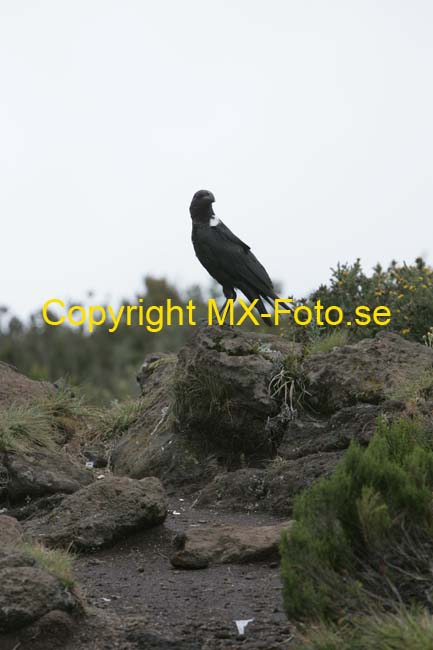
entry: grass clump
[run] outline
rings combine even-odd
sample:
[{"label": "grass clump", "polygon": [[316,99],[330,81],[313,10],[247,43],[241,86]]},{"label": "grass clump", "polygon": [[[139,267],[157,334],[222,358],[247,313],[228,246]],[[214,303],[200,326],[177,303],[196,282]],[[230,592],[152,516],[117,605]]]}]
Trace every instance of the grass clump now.
[{"label": "grass clump", "polygon": [[45,409],[38,403],[32,404],[14,404],[0,411],[0,450],[5,452],[16,451],[26,452],[36,447],[40,447],[53,449],[56,445],[56,437],[54,432],[52,419]]},{"label": "grass clump", "polygon": [[302,373],[300,360],[296,357],[286,357],[276,373],[271,378],[268,388],[269,395],[280,403],[282,409],[282,413],[286,415],[288,419],[292,419],[296,417],[299,411],[303,409],[305,400],[309,393],[306,387],[306,381]]},{"label": "grass clump", "polygon": [[[231,402],[229,389],[212,371],[192,374],[178,379],[174,385],[173,414],[177,429],[190,433],[195,440],[205,445],[205,440],[201,432],[205,430],[207,439],[225,443],[225,435],[221,440],[219,434],[220,430],[227,427],[231,420],[230,406]],[[196,433],[200,434],[197,439]]]},{"label": "grass clump", "polygon": [[14,403],[0,410],[0,451],[11,452],[27,452],[37,448],[54,449],[57,445],[70,439],[76,430],[91,413],[82,398],[76,398],[68,389],[61,388],[25,403]]},{"label": "grass clump", "polygon": [[307,345],[305,351],[307,355],[322,353],[327,353],[331,351],[336,347],[341,347],[347,344],[349,339],[347,330],[343,329],[336,329],[316,338]]},{"label": "grass clump", "polygon": [[417,404],[433,396],[433,370],[423,370],[415,379],[404,382],[396,387],[391,396],[392,399],[398,400],[403,402],[407,405],[413,404]]},{"label": "grass clump", "polygon": [[306,650],[433,650],[433,619],[430,613],[424,610],[411,610],[401,607],[397,612],[378,615],[371,615],[358,620],[351,625],[346,625],[341,629],[323,625],[306,636],[302,647]]},{"label": "grass clump", "polygon": [[144,398],[138,399],[131,399],[120,402],[114,402],[109,409],[98,409],[94,411],[91,422],[89,431],[86,436],[86,440],[93,440],[100,439],[105,441],[109,441],[118,438],[141,420],[148,406]]},{"label": "grass clump", "polygon": [[20,547],[25,553],[33,558],[39,566],[53,575],[60,581],[63,586],[69,589],[73,588],[75,584],[75,580],[73,574],[73,563],[74,559],[70,552],[59,549],[49,549],[40,544],[31,544],[25,543]]},{"label": "grass clump", "polygon": [[283,534],[281,546],[283,584],[285,608],[290,617],[298,619],[311,618],[329,620],[337,619],[346,613],[365,609],[372,595],[380,605],[400,599],[409,603],[413,600],[423,603],[427,600],[431,581],[430,559],[433,548],[433,463],[432,436],[421,422],[405,419],[389,424],[381,418],[369,447],[364,450],[354,441],[330,478],[322,479],[296,498],[294,509],[295,523],[289,534]]}]

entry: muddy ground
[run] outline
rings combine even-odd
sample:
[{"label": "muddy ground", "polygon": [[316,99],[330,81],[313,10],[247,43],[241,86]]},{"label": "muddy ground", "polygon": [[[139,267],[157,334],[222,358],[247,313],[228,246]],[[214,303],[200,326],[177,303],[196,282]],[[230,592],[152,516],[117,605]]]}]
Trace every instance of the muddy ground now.
[{"label": "muddy ground", "polygon": [[[72,650],[122,648],[143,648],[191,650],[228,650],[234,648],[245,648],[269,650],[295,647],[294,632],[283,612],[279,569],[276,563],[213,566],[200,570],[175,570],[168,560],[172,553],[174,535],[190,526],[218,523],[226,523],[253,526],[275,523],[280,520],[268,515],[225,513],[210,509],[195,509],[189,501],[177,499],[171,503],[169,515],[164,525],[135,535],[109,549],[77,558],[75,569],[77,580],[92,611],[87,624],[77,631],[73,643],[67,647]],[[255,621],[249,624],[243,637],[239,637],[234,620],[251,619]]]}]

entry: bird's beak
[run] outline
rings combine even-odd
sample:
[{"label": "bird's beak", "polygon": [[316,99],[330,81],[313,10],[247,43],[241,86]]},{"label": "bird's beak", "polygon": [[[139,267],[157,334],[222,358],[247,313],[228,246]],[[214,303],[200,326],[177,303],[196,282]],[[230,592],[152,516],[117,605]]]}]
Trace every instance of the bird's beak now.
[{"label": "bird's beak", "polygon": [[211,203],[215,202],[215,198],[213,194],[210,192],[209,191],[208,199],[210,203]]}]

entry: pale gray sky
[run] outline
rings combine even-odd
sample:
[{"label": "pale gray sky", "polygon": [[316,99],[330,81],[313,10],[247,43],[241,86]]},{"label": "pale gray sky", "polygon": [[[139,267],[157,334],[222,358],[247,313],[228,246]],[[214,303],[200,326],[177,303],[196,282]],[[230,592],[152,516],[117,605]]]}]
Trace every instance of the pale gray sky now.
[{"label": "pale gray sky", "polygon": [[433,3],[429,0],[180,0],[0,0],[0,214],[2,229],[0,262],[1,284],[0,301],[22,315],[39,307],[48,297],[81,298],[89,288],[101,297],[133,296],[145,274],[165,276],[183,286],[197,282],[207,286],[208,275],[195,258],[190,241],[189,199],[198,188],[211,189],[216,196],[215,212],[239,236],[249,243],[274,279],[283,283],[287,294],[299,297],[329,278],[331,265],[360,256],[367,270],[377,261],[408,260],[422,254],[432,263],[433,231]]}]

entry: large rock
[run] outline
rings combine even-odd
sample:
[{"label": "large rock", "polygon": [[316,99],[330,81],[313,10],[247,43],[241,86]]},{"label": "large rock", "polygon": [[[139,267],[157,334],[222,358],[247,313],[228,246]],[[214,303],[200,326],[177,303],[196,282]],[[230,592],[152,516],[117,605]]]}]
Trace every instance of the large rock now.
[{"label": "large rock", "polygon": [[0,361],[0,409],[13,404],[29,402],[37,398],[43,397],[54,393],[55,387],[47,382],[36,381],[28,378],[12,366]]},{"label": "large rock", "polygon": [[191,528],[177,537],[176,543],[179,548],[171,558],[172,565],[177,568],[192,569],[205,568],[210,564],[241,563],[278,560],[279,556],[278,551],[282,530],[291,527],[291,521],[279,524],[254,527],[245,527],[230,525],[221,525],[210,527]]},{"label": "large rock", "polygon": [[111,459],[113,470],[116,474],[127,475],[136,478],[142,478],[149,475],[155,476],[157,472],[152,472],[152,467],[155,457],[162,448],[162,453],[168,442],[167,435],[172,429],[171,411],[172,407],[172,386],[176,364],[176,356],[164,354],[148,354],[137,377],[141,391],[143,407],[143,416],[123,436],[112,452]]},{"label": "large rock", "polygon": [[70,494],[93,481],[93,476],[91,472],[76,464],[64,452],[41,449],[26,453],[5,453],[2,458],[2,462],[7,472],[8,481],[6,486],[8,498],[13,502],[20,501],[28,498],[32,499],[58,493]]},{"label": "large rock", "polygon": [[252,512],[253,511],[264,511],[283,516],[291,515],[293,507],[293,500],[299,493],[321,477],[330,475],[344,453],[343,451],[333,451],[326,453],[314,453],[307,456],[289,460],[279,459],[272,461],[266,468],[245,468],[219,474],[207,485],[201,490],[197,500],[198,507],[211,506],[222,509]]},{"label": "large rock", "polygon": [[396,401],[386,401],[379,405],[363,403],[344,408],[328,417],[318,416],[314,417],[310,414],[304,414],[289,423],[287,427],[282,441],[278,448],[278,456],[285,459],[294,459],[320,452],[328,452],[346,449],[353,439],[363,445],[368,444],[376,429],[378,418],[384,417],[390,421],[400,417],[405,408],[403,403]]},{"label": "large rock", "polygon": [[308,383],[311,395],[310,404],[322,413],[332,413],[360,402],[378,404],[387,399],[393,399],[402,385],[415,381],[426,371],[431,371],[433,367],[433,349],[421,344],[408,341],[393,333],[379,333],[374,339],[365,339],[355,344],[334,348],[331,352],[308,356],[303,362],[302,369]]},{"label": "large rock", "polygon": [[24,522],[25,533],[49,546],[72,547],[77,550],[90,551],[109,544],[133,532],[154,526],[163,522],[167,514],[167,505],[164,491],[159,480],[151,477],[140,480],[134,480],[127,477],[112,477],[94,483],[65,498],[60,505],[55,508],[47,515]]},{"label": "large rock", "polygon": [[4,548],[6,546],[12,546],[22,541],[23,533],[22,527],[18,521],[13,517],[5,515],[0,515],[0,548]]},{"label": "large rock", "polygon": [[141,391],[143,404],[143,415],[118,442],[112,451],[111,462],[114,474],[125,475],[138,479],[153,476],[160,478],[168,489],[175,489],[181,486],[184,491],[195,487],[214,474],[215,469],[211,460],[203,458],[182,433],[173,431],[173,383],[175,375],[177,356],[164,354],[149,354],[145,359],[137,378]]},{"label": "large rock", "polygon": [[194,490],[204,481],[208,480],[217,472],[217,468],[212,458],[206,459],[200,456],[197,452],[189,443],[183,434],[170,432],[158,431],[143,446],[139,446],[140,434],[136,433],[129,434],[114,448],[111,459],[114,473],[139,479],[148,476],[156,476],[162,481],[167,490],[172,491],[181,487],[184,493],[189,490]]},{"label": "large rock", "polygon": [[15,630],[27,625],[40,618],[48,612],[55,610],[72,611],[77,605],[75,598],[54,575],[34,565],[28,566],[30,559],[23,555],[21,565],[17,565],[16,559],[12,566],[0,567],[0,632]]},{"label": "large rock", "polygon": [[0,452],[0,504],[4,500],[7,495],[7,486],[9,478],[7,469],[4,464],[2,455]]},{"label": "large rock", "polygon": [[300,356],[300,347],[276,335],[244,332],[238,328],[218,327],[198,327],[190,344],[179,352],[176,373],[174,407],[177,429],[187,435],[194,445],[206,452],[216,453],[230,460],[242,454],[252,457],[269,457],[274,453],[283,432],[285,421],[278,417],[281,410],[281,400],[271,394],[270,385],[272,380],[288,362],[292,362]]}]

